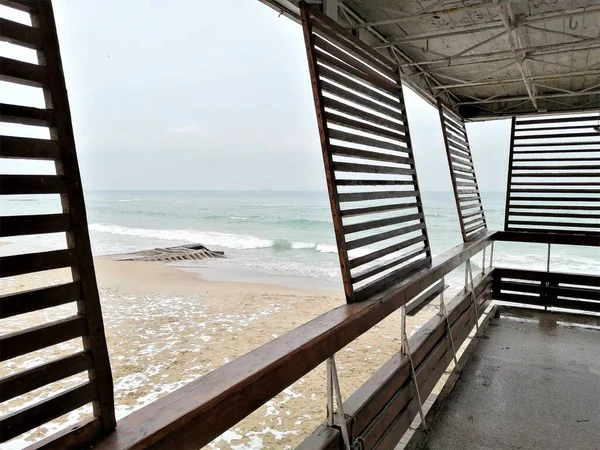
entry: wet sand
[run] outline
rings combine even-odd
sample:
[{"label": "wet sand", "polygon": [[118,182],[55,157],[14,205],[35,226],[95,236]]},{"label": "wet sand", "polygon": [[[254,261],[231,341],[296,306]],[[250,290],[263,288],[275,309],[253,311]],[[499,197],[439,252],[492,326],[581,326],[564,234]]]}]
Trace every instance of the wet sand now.
[{"label": "wet sand", "polygon": [[[116,410],[120,418],[162,396],[327,311],[344,303],[343,293],[339,290],[315,290],[265,284],[212,281],[202,280],[201,274],[185,271],[159,263],[114,261],[108,257],[95,258],[96,269],[114,381]],[[325,419],[325,370],[322,364],[206,447],[213,449],[293,448]],[[397,351],[399,346],[399,317],[395,313],[338,353],[337,360],[343,397],[347,397]],[[75,340],[0,364],[0,377],[29,368],[81,348],[80,340]],[[74,305],[66,305],[52,309],[0,321],[3,334],[22,328],[24,323],[31,326],[69,316],[75,312]],[[66,281],[70,275],[65,271],[51,271],[1,281],[0,294]],[[20,448],[43,436],[60,429],[67,423],[74,423],[91,412],[88,406],[12,441],[8,448]],[[57,383],[6,403],[9,413],[71,387],[84,378],[80,375]],[[414,330],[437,311],[431,305],[408,322],[410,330]]]}]

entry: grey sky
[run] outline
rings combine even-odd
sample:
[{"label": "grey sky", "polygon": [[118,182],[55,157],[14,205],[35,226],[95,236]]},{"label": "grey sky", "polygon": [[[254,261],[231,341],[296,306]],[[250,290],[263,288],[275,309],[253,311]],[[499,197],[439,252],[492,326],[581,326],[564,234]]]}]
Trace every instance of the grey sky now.
[{"label": "grey sky", "polygon": [[[84,186],[88,189],[326,189],[301,27],[255,0],[197,1],[130,0],[126,1],[106,0],[100,3],[72,0],[55,0],[54,5]],[[422,190],[449,190],[450,182],[437,111],[407,89],[408,112]],[[469,132],[482,190],[504,190],[507,161],[508,122],[470,123]],[[8,101],[19,101],[12,85],[0,84],[0,95]],[[5,45],[0,48],[4,55],[28,61],[33,55],[14,52]],[[14,132],[16,128],[4,125],[3,132]],[[3,163],[10,171],[18,166]],[[32,95],[32,105],[41,99]]]}]

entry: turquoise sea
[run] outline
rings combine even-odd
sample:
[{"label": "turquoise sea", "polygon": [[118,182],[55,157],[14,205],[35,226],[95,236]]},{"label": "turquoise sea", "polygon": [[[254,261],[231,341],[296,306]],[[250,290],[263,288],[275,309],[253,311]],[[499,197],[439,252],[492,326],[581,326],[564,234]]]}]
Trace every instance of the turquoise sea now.
[{"label": "turquoise sea", "polygon": [[[340,275],[327,192],[257,191],[85,191],[93,251],[96,256],[190,243],[201,243],[212,249],[223,250],[228,258],[224,260],[206,260],[193,264],[209,270],[232,269],[268,276],[281,275],[301,278],[306,287],[339,286]],[[461,243],[459,226],[452,192],[423,192],[423,198],[426,218],[433,254],[439,254]],[[546,270],[547,245],[497,243],[494,253],[494,263],[505,266]],[[552,246],[551,269],[580,273],[600,273],[600,255],[598,249],[561,246]],[[19,196],[1,200],[3,215],[59,212],[58,198],[27,196]],[[17,249],[29,251],[64,247],[64,235],[49,235],[8,239],[12,245],[2,248],[2,254],[13,253]],[[505,197],[503,192],[483,192],[483,201],[490,229],[502,229]],[[462,283],[462,274],[457,273],[448,280],[452,286]],[[481,259],[474,261],[477,267],[481,265]]]}]

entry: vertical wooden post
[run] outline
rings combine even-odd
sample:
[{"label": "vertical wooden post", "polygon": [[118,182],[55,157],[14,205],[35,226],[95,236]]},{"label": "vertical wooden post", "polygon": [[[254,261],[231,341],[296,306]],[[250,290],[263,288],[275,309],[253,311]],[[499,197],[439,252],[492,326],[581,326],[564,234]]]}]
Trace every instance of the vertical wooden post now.
[{"label": "vertical wooden post", "polygon": [[505,218],[504,229],[508,230],[510,200],[510,198],[512,181],[513,161],[514,144],[515,134],[516,116],[513,116],[511,123],[511,133],[509,153],[508,167],[507,178],[506,199],[505,212]]},{"label": "vertical wooden post", "polygon": [[313,51],[313,35],[311,22],[309,19],[310,12],[309,5],[302,3],[301,13],[305,44],[314,100],[323,158],[335,233],[338,248],[338,252],[344,287],[346,297],[349,302],[353,301],[353,290],[349,265],[347,248],[342,227],[342,220],[338,197],[338,191],[335,178],[333,171],[333,161],[331,152],[329,148],[329,132],[326,123],[326,116],[323,99],[321,85],[319,77],[316,57]]},{"label": "vertical wooden post", "polygon": [[67,193],[61,195],[63,212],[69,214],[71,224],[70,231],[66,232],[68,248],[74,253],[76,262],[72,269],[73,280],[81,283],[81,299],[78,303],[78,314],[86,319],[88,333],[83,339],[84,349],[91,354],[94,369],[89,372],[90,379],[95,381],[98,392],[98,400],[94,404],[94,415],[100,419],[103,433],[113,430],[116,425],[114,406],[113,385],[99,297],[88,230],[86,213],[67,93],[64,77],[52,4],[47,0],[36,0],[32,20],[40,30],[42,41],[42,49],[38,54],[40,64],[45,66],[48,74],[47,87],[43,88],[47,108],[55,111],[55,126],[50,129],[51,139],[58,141],[60,148],[60,160],[56,164],[57,174],[64,177],[67,187]]}]

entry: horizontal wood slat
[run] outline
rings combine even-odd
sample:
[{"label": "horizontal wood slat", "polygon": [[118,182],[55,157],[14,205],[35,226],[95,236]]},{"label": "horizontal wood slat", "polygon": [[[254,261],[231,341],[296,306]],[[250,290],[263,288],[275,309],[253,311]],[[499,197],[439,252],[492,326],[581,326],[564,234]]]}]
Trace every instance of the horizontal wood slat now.
[{"label": "horizontal wood slat", "polygon": [[64,177],[55,175],[0,175],[0,195],[26,195],[39,194],[59,194],[66,193],[67,187]]},{"label": "horizontal wood slat", "polygon": [[374,220],[367,222],[363,222],[345,226],[344,230],[346,234],[369,230],[374,228],[378,228],[411,221],[423,219],[423,214],[411,214],[409,215],[392,217],[383,219]]},{"label": "horizontal wood slat", "polygon": [[[54,113],[52,110],[9,104],[0,103],[0,122],[20,124],[26,125],[47,127],[52,126],[54,118]],[[1,136],[0,138],[0,155],[3,153],[1,145],[2,145]]]},{"label": "horizontal wood slat", "polygon": [[338,194],[338,198],[340,202],[345,202],[368,201],[374,200],[393,199],[412,197],[414,197],[416,193],[415,191],[385,191],[383,192],[369,192],[347,193],[342,193]]},{"label": "horizontal wood slat", "polygon": [[0,41],[9,43],[36,50],[39,50],[41,46],[41,36],[38,29],[16,22],[2,18],[0,18]]},{"label": "horizontal wood slat", "polygon": [[34,87],[43,87],[47,81],[47,76],[45,67],[4,57],[0,57],[0,81],[2,81]]},{"label": "horizontal wood slat", "polygon": [[0,319],[2,319],[47,308],[81,300],[81,285],[77,282],[73,282],[64,284],[18,292],[10,294],[0,295]]},{"label": "horizontal wood slat", "polygon": [[92,363],[91,356],[86,352],[79,352],[32,368],[22,372],[0,379],[0,401],[4,402],[13,398],[44,386],[90,369],[92,369]]},{"label": "horizontal wood slat", "polygon": [[5,256],[0,257],[0,278],[2,278],[29,273],[73,266],[75,263],[75,259],[71,250],[66,249],[64,250],[57,250],[44,252]]},{"label": "horizontal wood slat", "polygon": [[97,397],[95,382],[91,381],[68,390],[23,410],[12,414],[0,420],[0,442],[5,442],[23,433],[86,404],[93,402]]},{"label": "horizontal wood slat", "polygon": [[357,248],[363,247],[367,245],[386,240],[406,234],[415,231],[421,230],[425,227],[423,223],[413,225],[400,228],[353,240],[347,242],[347,246],[350,251]]},{"label": "horizontal wood slat", "polygon": [[0,157],[5,158],[36,159],[54,160],[60,158],[60,148],[58,142],[53,140],[20,137],[4,136],[0,136]]},{"label": "horizontal wood slat", "polygon": [[410,175],[415,173],[414,169],[410,169],[388,166],[371,165],[354,163],[338,162],[333,162],[333,171],[361,173],[374,174]]},{"label": "horizontal wood slat", "polygon": [[0,237],[18,236],[49,233],[64,232],[68,231],[70,227],[70,219],[68,214],[47,214],[45,215],[11,216],[0,216]]},{"label": "horizontal wood slat", "polygon": [[405,157],[372,151],[355,149],[350,147],[346,147],[331,145],[332,154],[336,155],[352,157],[376,161],[397,163],[400,164],[412,164],[414,159]]},{"label": "horizontal wood slat", "polygon": [[341,216],[346,217],[359,216],[369,214],[373,214],[403,210],[414,208],[418,208],[422,205],[417,202],[412,203],[404,203],[385,205],[368,207],[343,209],[341,211]]},{"label": "horizontal wood slat", "polygon": [[4,361],[38,350],[85,335],[87,331],[87,327],[83,316],[77,315],[71,317],[48,323],[16,332],[0,336],[0,361]]}]

